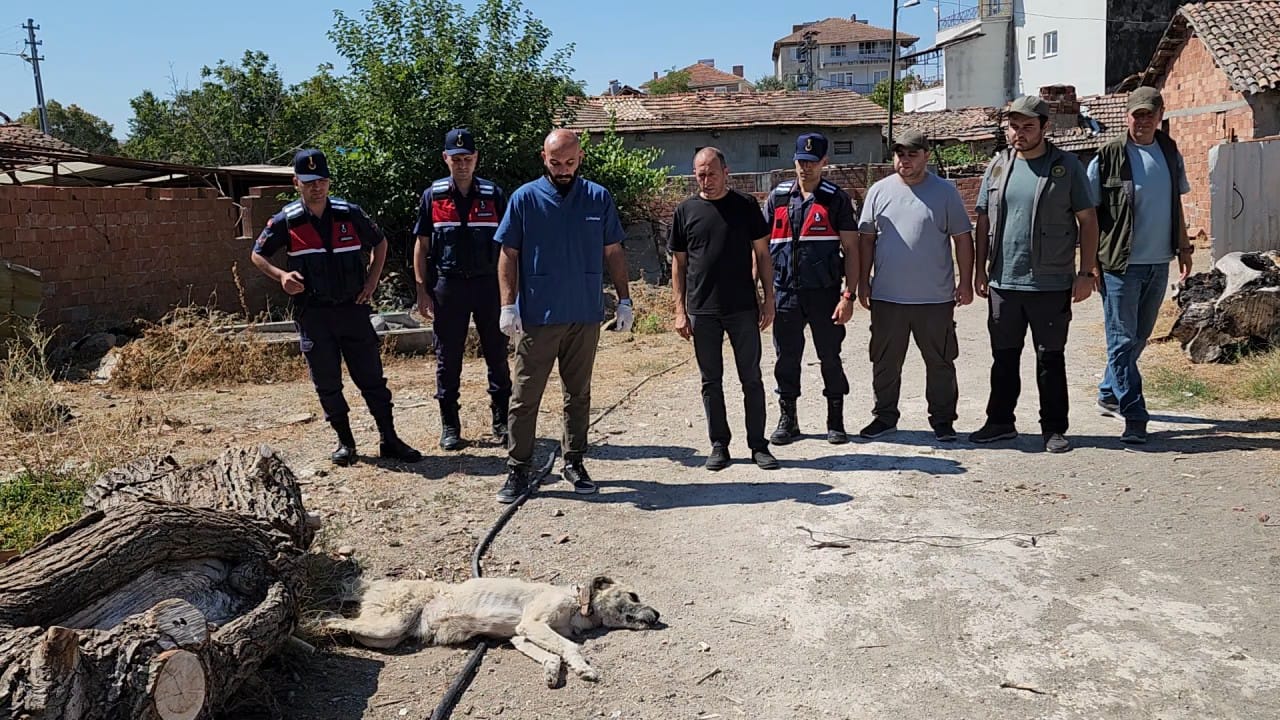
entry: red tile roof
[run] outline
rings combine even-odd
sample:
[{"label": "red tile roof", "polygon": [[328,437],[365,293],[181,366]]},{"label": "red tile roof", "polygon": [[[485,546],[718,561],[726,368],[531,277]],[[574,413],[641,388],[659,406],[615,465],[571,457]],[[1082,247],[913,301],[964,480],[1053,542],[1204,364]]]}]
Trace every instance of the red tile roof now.
[{"label": "red tile roof", "polygon": [[930,140],[938,142],[952,141],[969,142],[980,142],[993,139],[999,133],[1000,119],[1000,109],[992,107],[973,107],[936,111],[907,113],[895,116],[895,127],[899,124],[904,128],[912,128],[922,131]]},{"label": "red tile roof", "polygon": [[1140,84],[1155,85],[1156,79],[1163,75],[1169,62],[1192,35],[1198,36],[1214,58],[1217,65],[1229,79],[1235,90],[1243,94],[1252,94],[1280,90],[1280,0],[1237,0],[1193,3],[1182,6],[1174,16],[1147,69],[1142,75]]},{"label": "red tile roof", "polygon": [[701,129],[728,129],[759,126],[788,126],[843,127],[884,125],[888,119],[885,110],[859,94],[848,90],[826,90],[818,92],[781,91],[758,93],[694,93],[633,97],[592,97],[575,99],[570,106],[577,116],[565,126],[573,130],[598,132],[609,128],[611,114],[616,116],[617,131],[641,132],[645,131],[664,132]]},{"label": "red tile roof", "polygon": [[[689,88],[693,91],[704,89],[710,89],[718,86],[735,85],[741,84],[746,91],[754,90],[754,85],[742,77],[722,71],[704,63],[696,63],[676,71],[689,74]],[[652,81],[641,84],[642,89],[647,87]]]},{"label": "red tile roof", "polygon": [[62,152],[84,153],[85,152],[63,141],[42,132],[38,129],[19,123],[5,123],[0,125],[0,144],[34,150],[41,149]]},{"label": "red tile roof", "polygon": [[[841,17],[834,17],[808,24],[775,42],[773,48],[773,57],[777,58],[781,46],[802,43],[807,32],[816,32],[816,40],[820,45],[866,41],[893,40],[892,30]],[[897,37],[898,44],[904,47],[914,44],[919,38],[915,36],[899,31]]]},{"label": "red tile roof", "polygon": [[[1097,149],[1114,137],[1125,132],[1124,107],[1127,95],[1120,93],[1080,98],[1081,115],[1076,124],[1068,127],[1051,127],[1048,134],[1050,141],[1063,150],[1074,152]],[[897,116],[894,123],[924,131],[929,139],[935,141],[981,142],[998,140],[1001,126],[1000,108],[974,107],[931,112],[907,113]],[[1088,121],[1095,120],[1096,126]]]}]

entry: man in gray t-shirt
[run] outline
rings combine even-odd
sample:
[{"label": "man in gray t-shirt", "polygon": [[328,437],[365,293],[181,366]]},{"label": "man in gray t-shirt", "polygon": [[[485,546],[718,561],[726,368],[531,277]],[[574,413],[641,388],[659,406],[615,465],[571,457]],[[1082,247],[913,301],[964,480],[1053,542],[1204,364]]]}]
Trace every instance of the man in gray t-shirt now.
[{"label": "man in gray t-shirt", "polygon": [[[896,431],[902,369],[909,343],[913,335],[925,364],[929,420],[939,441],[954,441],[958,396],[955,363],[958,353],[953,308],[973,301],[974,247],[969,217],[956,186],[927,171],[928,140],[920,130],[906,130],[893,144],[895,174],[878,181],[867,192],[860,220],[860,269],[859,298],[871,313],[870,356],[873,364],[874,420],[859,432],[863,438],[876,438]],[[960,280],[958,284],[953,264],[952,243]]]}]

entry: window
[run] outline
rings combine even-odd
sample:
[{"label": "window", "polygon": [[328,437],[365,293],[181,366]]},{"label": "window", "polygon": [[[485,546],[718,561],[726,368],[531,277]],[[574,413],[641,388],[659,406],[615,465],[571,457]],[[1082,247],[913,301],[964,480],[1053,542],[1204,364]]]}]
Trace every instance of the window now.
[{"label": "window", "polygon": [[851,155],[853,151],[852,146],[852,141],[834,141],[834,155]]},{"label": "window", "polygon": [[888,79],[889,75],[889,71],[885,70],[878,70],[872,72],[872,81],[874,85]]},{"label": "window", "polygon": [[1027,59],[1036,59],[1036,38],[1033,36],[1027,38]]},{"label": "window", "polygon": [[851,87],[854,83],[854,78],[853,73],[829,73],[828,80],[831,87]]},{"label": "window", "polygon": [[842,58],[846,56],[847,50],[847,46],[842,44],[840,45],[832,45],[829,49],[829,56],[832,58]]},{"label": "window", "polygon": [[989,0],[988,5],[988,15],[1000,15],[1002,8],[1002,0]]},{"label": "window", "polygon": [[769,144],[767,145],[759,145],[758,153],[760,158],[775,158],[779,157],[779,144]]},{"label": "window", "polygon": [[729,92],[729,88],[726,86],[715,86],[714,91],[716,93],[725,93]]},{"label": "window", "polygon": [[1044,57],[1049,57],[1056,56],[1058,52],[1058,31],[1053,31],[1044,34],[1043,41],[1043,53]]}]

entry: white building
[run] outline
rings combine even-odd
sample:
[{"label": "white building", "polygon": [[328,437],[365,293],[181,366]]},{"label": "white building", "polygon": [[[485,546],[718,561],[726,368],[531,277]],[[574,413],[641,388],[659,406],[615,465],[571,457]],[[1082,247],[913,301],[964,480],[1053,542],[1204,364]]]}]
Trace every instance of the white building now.
[{"label": "white building", "polygon": [[1104,94],[1128,76],[1145,68],[1163,32],[1179,3],[1174,0],[1038,0],[937,0],[938,28],[934,46],[907,58],[924,81],[923,86],[907,94],[904,105],[908,112],[1002,105],[1017,95],[1037,95],[1040,88],[1053,85],[1073,85],[1080,96]]},{"label": "white building", "polygon": [[[888,78],[894,43],[892,30],[873,26],[854,15],[849,18],[838,17],[794,25],[792,33],[774,42],[772,57],[775,67],[775,77],[803,89],[817,90],[836,89],[850,89],[863,94],[869,94],[879,82]],[[912,47],[919,38],[899,31],[897,38],[899,53]],[[806,46],[812,40],[812,60],[806,56]]]}]

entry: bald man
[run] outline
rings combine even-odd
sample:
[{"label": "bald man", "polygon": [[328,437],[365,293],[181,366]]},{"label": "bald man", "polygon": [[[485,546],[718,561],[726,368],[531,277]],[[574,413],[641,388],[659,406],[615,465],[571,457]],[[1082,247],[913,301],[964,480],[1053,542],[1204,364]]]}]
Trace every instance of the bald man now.
[{"label": "bald man", "polygon": [[582,462],[587,448],[592,373],[601,323],[604,318],[602,258],[617,292],[616,329],[629,332],[633,319],[625,257],[621,244],[625,236],[613,198],[604,187],[579,177],[583,153],[577,134],[559,128],[546,137],[541,155],[546,175],[517,189],[511,196],[495,239],[503,246],[499,261],[501,307],[500,328],[517,342],[513,392],[509,415],[508,478],[496,497],[502,503],[514,502],[528,491],[539,405],[553,365],[557,363],[564,395],[563,437],[564,475],[579,495],[597,491]]}]

